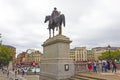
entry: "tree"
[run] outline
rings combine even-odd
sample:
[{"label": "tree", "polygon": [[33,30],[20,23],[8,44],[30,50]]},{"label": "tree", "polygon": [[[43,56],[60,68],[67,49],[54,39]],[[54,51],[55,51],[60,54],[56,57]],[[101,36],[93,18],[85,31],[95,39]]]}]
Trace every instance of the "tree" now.
[{"label": "tree", "polygon": [[[0,45],[2,45],[2,40],[0,40]],[[1,32],[0,34],[0,39],[1,37]]]},{"label": "tree", "polygon": [[120,50],[113,50],[115,51],[112,51],[108,52],[110,51],[103,52],[101,56],[97,57],[101,60],[105,59],[110,60],[116,60],[114,59],[119,60],[120,58]]},{"label": "tree", "polygon": [[120,51],[119,50],[115,50],[113,54],[111,55],[115,58],[113,59],[119,60],[120,58]]},{"label": "tree", "polygon": [[[13,51],[9,48],[3,45],[2,44],[1,42],[0,47],[0,65],[3,64],[3,65],[7,65],[11,59],[11,58]],[[1,38],[1,37],[0,36],[0,38]]]}]

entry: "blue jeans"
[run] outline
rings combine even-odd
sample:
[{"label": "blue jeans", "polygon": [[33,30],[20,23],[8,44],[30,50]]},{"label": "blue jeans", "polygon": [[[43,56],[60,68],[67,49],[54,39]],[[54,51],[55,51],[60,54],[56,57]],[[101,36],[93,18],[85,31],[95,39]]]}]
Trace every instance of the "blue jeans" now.
[{"label": "blue jeans", "polygon": [[113,67],[112,70],[112,72],[116,72],[116,68]]},{"label": "blue jeans", "polygon": [[104,64],[102,67],[102,72],[107,72],[107,68]]},{"label": "blue jeans", "polygon": [[93,72],[97,72],[97,67],[95,66],[93,66]]}]

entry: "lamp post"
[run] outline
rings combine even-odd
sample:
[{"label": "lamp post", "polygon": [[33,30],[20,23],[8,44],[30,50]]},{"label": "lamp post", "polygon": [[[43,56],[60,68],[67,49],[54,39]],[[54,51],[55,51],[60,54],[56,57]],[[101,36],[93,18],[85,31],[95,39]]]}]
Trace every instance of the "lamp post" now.
[{"label": "lamp post", "polygon": [[111,56],[110,51],[111,46],[109,44],[108,46],[109,56],[109,60],[111,60]]},{"label": "lamp post", "polygon": [[111,47],[112,46],[108,45],[109,56],[109,60],[108,63],[109,61],[108,66],[108,70],[110,70],[110,66],[111,60],[111,55],[110,51]]}]

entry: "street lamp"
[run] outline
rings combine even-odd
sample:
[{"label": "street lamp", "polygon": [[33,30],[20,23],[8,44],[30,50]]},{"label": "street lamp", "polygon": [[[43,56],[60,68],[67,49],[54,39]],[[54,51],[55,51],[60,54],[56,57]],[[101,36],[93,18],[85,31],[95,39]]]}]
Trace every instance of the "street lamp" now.
[{"label": "street lamp", "polygon": [[111,60],[111,56],[110,51],[111,46],[109,44],[108,46],[109,56],[109,60]]}]

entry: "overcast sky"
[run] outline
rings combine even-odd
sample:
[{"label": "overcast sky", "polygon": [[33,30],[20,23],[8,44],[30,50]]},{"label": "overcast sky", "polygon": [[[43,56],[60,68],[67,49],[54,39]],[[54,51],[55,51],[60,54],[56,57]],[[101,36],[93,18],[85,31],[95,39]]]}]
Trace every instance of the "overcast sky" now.
[{"label": "overcast sky", "polygon": [[[63,33],[62,34],[68,36],[72,41],[71,45],[70,43],[70,48],[86,46],[88,50],[89,49],[100,46],[100,47],[104,47],[108,45],[109,44],[112,46],[120,46],[120,0],[0,0],[0,32],[2,35],[2,43],[6,45],[10,45],[16,47],[17,51],[17,54],[30,48],[33,49],[37,49],[41,51],[42,53],[43,49],[41,45],[43,44],[43,43],[49,36],[47,28],[48,23],[45,24],[44,21],[46,15],[50,15],[52,12],[54,7],[57,7],[58,11],[62,11],[60,12],[65,15],[66,19],[66,25],[63,29]],[[57,31],[56,34],[58,33]]]}]

